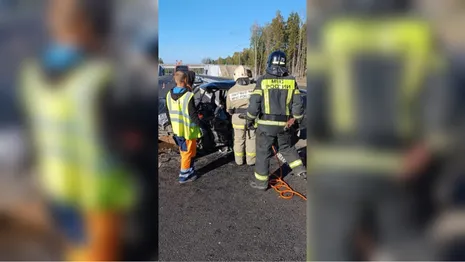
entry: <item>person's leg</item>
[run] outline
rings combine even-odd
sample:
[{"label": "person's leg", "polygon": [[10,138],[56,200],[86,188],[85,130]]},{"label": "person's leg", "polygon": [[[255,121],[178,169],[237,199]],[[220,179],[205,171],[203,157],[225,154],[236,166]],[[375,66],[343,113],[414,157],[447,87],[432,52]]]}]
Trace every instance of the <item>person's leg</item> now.
[{"label": "person's leg", "polygon": [[296,149],[292,144],[292,134],[289,132],[280,132],[282,133],[278,133],[277,139],[278,143],[279,151],[296,175],[299,175],[306,172],[306,170],[300,157]]},{"label": "person's leg", "polygon": [[157,174],[158,166],[153,160],[159,153],[151,148],[141,152],[141,156],[137,160],[135,164],[135,170],[138,175],[136,176],[139,180],[140,189],[137,203],[129,214],[125,227],[130,232],[129,237],[125,238],[124,255],[121,261],[157,261],[158,251],[158,187],[154,187],[158,182],[158,177],[153,174]]},{"label": "person's leg", "polygon": [[245,145],[246,133],[244,129],[236,129],[238,128],[234,129],[234,144],[233,148],[235,157],[235,161],[237,165],[243,165],[244,163],[244,157]]},{"label": "person's leg", "polygon": [[121,216],[117,213],[101,210],[83,210],[73,205],[57,202],[50,203],[50,211],[55,225],[63,235],[66,241],[65,260],[68,261],[116,261],[120,259],[120,245],[122,223]]},{"label": "person's leg", "polygon": [[194,158],[196,154],[196,140],[188,140],[181,138],[183,139],[177,139],[182,142],[179,143],[181,159],[181,167],[178,181],[180,182],[178,183],[184,183],[192,181],[196,178],[194,170]]},{"label": "person's leg", "polygon": [[379,177],[379,178],[373,194],[373,200],[377,201],[374,205],[376,208],[376,219],[378,223],[379,241],[379,252],[388,256],[409,256],[407,257],[393,257],[392,259],[401,260],[405,259],[410,260],[412,256],[417,256],[417,250],[405,250],[406,246],[410,246],[413,242],[418,240],[419,233],[413,222],[413,209],[409,207],[409,195],[406,187],[389,177]]},{"label": "person's leg", "polygon": [[254,130],[250,130],[246,131],[246,145],[245,143],[246,159],[247,165],[254,165],[256,162],[256,131]]},{"label": "person's leg", "polygon": [[354,253],[354,243],[357,230],[364,206],[363,199],[363,186],[359,183],[357,175],[346,174],[326,173],[320,172],[309,176],[310,188],[308,200],[308,213],[310,222],[308,230],[307,251],[308,260],[319,261],[342,261],[353,260]]},{"label": "person's leg", "polygon": [[275,138],[272,136],[270,136],[265,132],[259,129],[257,131],[256,144],[257,150],[256,155],[256,162],[255,169],[254,180],[251,184],[252,187],[263,190],[267,189],[268,185],[269,175],[269,166],[270,160],[272,156],[272,146],[274,142]]},{"label": "person's leg", "polygon": [[197,140],[195,139],[191,139],[193,140],[186,140],[187,147],[188,151],[188,155],[190,160],[190,166],[193,173],[195,173],[195,161],[194,161],[197,151]]},{"label": "person's leg", "polygon": [[48,210],[55,228],[62,235],[65,240],[65,247],[64,255],[66,261],[72,261],[83,255],[85,249],[87,234],[86,236],[85,220],[83,214],[76,207],[57,201],[51,200],[48,205]]},{"label": "person's leg", "polygon": [[69,260],[76,261],[116,261],[120,259],[121,241],[121,230],[123,225],[121,215],[115,212],[100,210],[90,210],[86,211],[83,211],[84,222],[86,235],[86,240],[84,245],[79,247],[70,253]]}]

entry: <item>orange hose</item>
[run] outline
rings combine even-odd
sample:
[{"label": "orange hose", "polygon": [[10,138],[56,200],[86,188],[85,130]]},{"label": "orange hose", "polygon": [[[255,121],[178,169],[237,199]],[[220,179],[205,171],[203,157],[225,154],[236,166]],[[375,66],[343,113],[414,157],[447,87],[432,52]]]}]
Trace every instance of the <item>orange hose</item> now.
[{"label": "orange hose", "polygon": [[270,179],[269,183],[272,188],[278,193],[280,198],[287,199],[287,200],[292,199],[295,195],[300,197],[304,200],[306,201],[308,199],[304,195],[292,189],[287,182],[285,182],[282,178],[282,164],[278,157],[277,156],[277,152],[274,146],[272,146],[275,156],[279,164],[280,174],[279,176],[275,174],[270,175],[276,177],[271,179]]}]

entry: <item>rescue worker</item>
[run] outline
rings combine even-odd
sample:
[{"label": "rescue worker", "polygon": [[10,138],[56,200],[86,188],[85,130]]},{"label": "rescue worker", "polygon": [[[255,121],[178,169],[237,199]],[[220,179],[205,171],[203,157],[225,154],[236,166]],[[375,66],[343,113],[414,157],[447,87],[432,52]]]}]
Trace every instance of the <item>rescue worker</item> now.
[{"label": "rescue worker", "polygon": [[407,0],[370,0],[366,1],[344,1],[339,14],[321,24],[315,32],[320,32],[311,38],[308,58],[308,106],[307,110],[310,172],[309,204],[310,222],[308,248],[309,260],[353,260],[354,235],[366,214],[373,220],[376,228],[376,247],[370,255],[372,259],[417,260],[411,257],[391,257],[416,237],[415,227],[412,223],[406,188],[404,182],[426,170],[433,156],[447,148],[447,134],[445,121],[448,117],[447,98],[448,87],[441,75],[445,64],[439,51],[435,45],[431,27],[426,21],[408,15],[411,3]]},{"label": "rescue worker", "polygon": [[111,29],[112,1],[74,0],[50,0],[48,14],[51,43],[41,58],[25,61],[21,73],[21,96],[34,144],[37,167],[42,188],[49,205],[54,224],[64,235],[67,243],[66,260],[92,261],[97,260],[120,260],[120,240],[122,233],[123,217],[134,201],[134,185],[128,170],[113,152],[107,136],[106,123],[112,120],[108,102],[113,78],[113,68],[104,55],[104,46]]},{"label": "rescue worker", "polygon": [[303,114],[304,110],[299,91],[295,78],[289,75],[287,67],[287,61],[285,53],[281,51],[274,51],[269,56],[267,62],[266,74],[259,78],[255,88],[251,95],[247,115],[247,126],[250,130],[254,128],[254,122],[256,119],[258,126],[256,136],[256,151],[255,180],[250,184],[253,188],[264,190],[268,189],[269,173],[269,165],[273,152],[272,148],[274,145],[278,147],[279,151],[287,162],[295,175],[306,178],[306,170],[300,157],[296,149],[291,143],[292,134],[291,121],[295,119],[299,123],[303,118]]},{"label": "rescue worker", "polygon": [[187,87],[193,91],[193,89],[195,81],[195,77],[196,75],[194,71],[192,71],[190,70],[186,72],[187,76]]},{"label": "rescue worker", "polygon": [[181,158],[181,166],[178,180],[181,184],[194,181],[197,177],[194,166],[194,158],[196,155],[197,143],[197,139],[201,137],[200,127],[202,123],[198,116],[194,101],[194,95],[191,87],[188,86],[188,74],[182,71],[177,71],[174,75],[176,86],[168,92],[166,99],[167,107],[169,112],[168,117],[171,124],[174,135],[174,139],[180,150]]},{"label": "rescue worker", "polygon": [[244,157],[245,157],[247,165],[254,165],[256,157],[255,146],[255,130],[246,129],[246,121],[245,117],[247,113],[250,95],[256,86],[252,84],[251,85],[249,75],[244,66],[238,66],[234,72],[234,79],[237,83],[228,90],[226,102],[226,110],[232,117],[232,124],[234,131],[234,147],[233,147],[236,165],[244,165]]}]

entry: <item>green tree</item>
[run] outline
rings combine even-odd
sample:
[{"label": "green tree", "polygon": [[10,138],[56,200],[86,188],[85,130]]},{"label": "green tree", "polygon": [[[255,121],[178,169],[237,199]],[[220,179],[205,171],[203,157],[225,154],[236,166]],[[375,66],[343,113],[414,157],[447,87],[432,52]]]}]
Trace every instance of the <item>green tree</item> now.
[{"label": "green tree", "polygon": [[164,64],[164,62],[162,58],[159,58],[158,61],[159,64]]},{"label": "green tree", "polygon": [[241,51],[235,51],[232,55],[225,58],[220,57],[216,60],[210,61],[215,64],[244,65],[249,66],[257,75],[261,75],[265,73],[267,59],[269,54],[276,50],[283,50],[288,57],[288,68],[293,75],[298,76],[305,76],[306,68],[306,47],[307,43],[306,38],[306,24],[296,12],[293,12],[285,19],[278,10],[275,16],[269,24],[261,25],[254,23],[251,27],[250,48],[245,48]]},{"label": "green tree", "polygon": [[205,64],[214,64],[214,60],[212,60],[212,59],[207,57],[207,58],[202,59],[202,63]]},{"label": "green tree", "polygon": [[276,16],[272,21],[270,25],[270,35],[269,35],[271,43],[271,49],[276,50],[284,50],[285,46],[285,25],[283,16],[282,16],[280,11],[276,11]]},{"label": "green tree", "polygon": [[307,32],[307,27],[306,23],[307,22],[303,23],[300,30],[299,39],[298,54],[296,72],[294,72],[295,75],[300,76],[305,76],[306,72],[306,64],[307,44],[307,36],[306,38]]},{"label": "green tree", "polygon": [[297,64],[297,58],[299,54],[298,49],[299,45],[298,40],[299,42],[300,25],[301,21],[299,15],[293,11],[289,16],[286,23],[286,47],[285,51],[288,58],[288,63],[289,69],[291,73],[295,73]]}]

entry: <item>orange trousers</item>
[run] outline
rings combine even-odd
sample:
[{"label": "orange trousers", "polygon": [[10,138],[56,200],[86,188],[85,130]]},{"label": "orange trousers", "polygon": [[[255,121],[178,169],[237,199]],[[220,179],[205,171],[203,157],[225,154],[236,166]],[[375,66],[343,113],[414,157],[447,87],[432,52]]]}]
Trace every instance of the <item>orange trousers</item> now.
[{"label": "orange trousers", "polygon": [[85,217],[86,231],[88,240],[83,246],[69,245],[66,256],[66,261],[115,261],[119,260],[120,244],[122,222],[119,214],[108,212],[100,212],[86,212]]},{"label": "orange trousers", "polygon": [[185,140],[186,144],[186,145],[183,149],[180,145],[181,165],[181,171],[185,171],[192,167],[193,167],[193,159],[196,155],[196,150],[197,142],[194,138],[193,140]]}]

